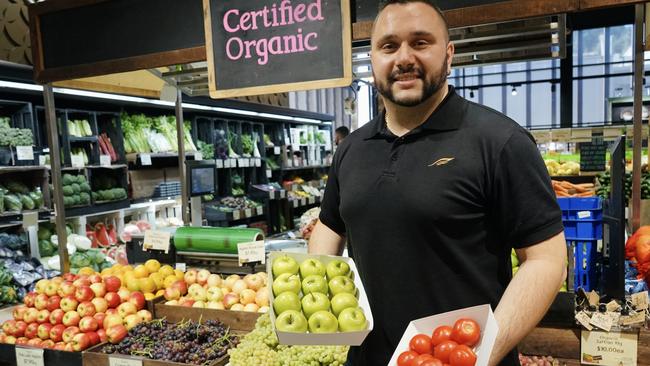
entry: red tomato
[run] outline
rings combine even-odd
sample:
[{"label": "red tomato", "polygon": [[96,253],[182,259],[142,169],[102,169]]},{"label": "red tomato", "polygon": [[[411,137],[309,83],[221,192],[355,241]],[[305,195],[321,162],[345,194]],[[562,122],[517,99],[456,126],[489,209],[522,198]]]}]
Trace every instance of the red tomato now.
[{"label": "red tomato", "polygon": [[443,363],[439,360],[436,358],[431,358],[433,359],[428,359],[421,363],[421,366],[443,366]]},{"label": "red tomato", "polygon": [[452,331],[452,327],[444,325],[445,326],[440,326],[435,329],[432,335],[431,340],[431,341],[434,347],[441,343],[450,339]]},{"label": "red tomato", "polygon": [[409,344],[410,345],[410,349],[416,352],[421,355],[424,354],[432,354],[433,350],[433,346],[432,346],[430,337],[424,334],[419,334],[414,336],[411,340]]},{"label": "red tomato", "polygon": [[430,354],[420,354],[416,359],[411,362],[409,366],[422,366],[425,361],[433,359],[435,358]]},{"label": "red tomato", "polygon": [[434,356],[444,363],[448,363],[450,354],[458,345],[456,342],[449,340],[441,343],[434,347]]},{"label": "red tomato", "polygon": [[410,366],[411,361],[412,361],[418,357],[418,354],[414,351],[405,351],[400,354],[397,361],[397,365],[400,366]]},{"label": "red tomato", "polygon": [[451,336],[451,339],[459,344],[463,344],[472,347],[479,341],[481,334],[480,327],[477,322],[471,319],[465,318],[461,318],[455,322]]},{"label": "red tomato", "polygon": [[477,358],[476,354],[472,350],[472,349],[465,345],[459,345],[452,351],[449,358],[449,362],[451,366],[474,366],[476,362]]}]

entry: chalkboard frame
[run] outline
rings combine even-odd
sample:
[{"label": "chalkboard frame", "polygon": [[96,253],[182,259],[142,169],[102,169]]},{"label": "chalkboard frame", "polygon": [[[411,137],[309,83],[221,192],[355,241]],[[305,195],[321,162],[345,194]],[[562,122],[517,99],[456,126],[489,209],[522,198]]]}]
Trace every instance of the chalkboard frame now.
[{"label": "chalkboard frame", "polygon": [[205,46],[199,46],[140,55],[133,57],[125,57],[90,63],[80,64],[72,64],[68,66],[46,68],[45,63],[42,30],[42,16],[56,12],[98,4],[109,0],[58,0],[56,1],[48,1],[30,4],[28,8],[30,25],[30,36],[31,40],[35,81],[43,84],[53,82],[85,77],[97,76],[115,73],[133,71],[158,67],[204,61],[205,57]]},{"label": "chalkboard frame", "polygon": [[224,89],[219,89],[216,83],[216,73],[214,59],[212,19],[210,8],[210,0],[203,0],[206,47],[208,70],[209,96],[214,99],[229,98],[245,96],[269,94],[291,91],[295,91],[332,88],[349,86],[352,81],[352,30],[350,4],[350,0],[341,0],[341,18],[343,27],[342,32],[342,53],[343,75],[339,78],[300,82],[285,83],[251,87]]}]

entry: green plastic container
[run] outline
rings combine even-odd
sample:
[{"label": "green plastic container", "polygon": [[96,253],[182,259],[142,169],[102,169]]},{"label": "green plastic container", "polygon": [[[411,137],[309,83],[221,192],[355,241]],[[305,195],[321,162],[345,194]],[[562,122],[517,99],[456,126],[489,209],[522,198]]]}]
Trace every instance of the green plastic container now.
[{"label": "green plastic container", "polygon": [[177,251],[205,252],[206,253],[218,253],[237,254],[237,244],[240,243],[264,240],[264,236],[262,231],[258,229],[248,228],[232,228],[210,227],[181,227],[176,230],[173,240]]}]

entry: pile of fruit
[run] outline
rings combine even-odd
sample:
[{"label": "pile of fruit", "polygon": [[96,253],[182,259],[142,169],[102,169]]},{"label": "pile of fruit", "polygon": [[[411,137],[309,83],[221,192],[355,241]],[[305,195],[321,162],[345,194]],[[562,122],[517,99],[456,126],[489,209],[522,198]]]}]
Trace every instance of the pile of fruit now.
[{"label": "pile of fruit", "polygon": [[461,318],[456,321],[453,327],[446,325],[437,327],[433,332],[431,336],[424,334],[418,334],[412,337],[409,343],[409,350],[402,352],[399,356],[397,362],[397,366],[440,366],[444,365],[457,366],[474,366],[476,362],[477,357],[473,349],[474,346],[479,343],[481,336],[481,330],[479,324],[474,320],[467,318]]},{"label": "pile of fruit", "polygon": [[142,293],[130,291],[122,287],[120,279],[114,276],[86,275],[76,275],[68,273],[60,277],[38,281],[33,292],[28,293],[24,299],[24,305],[17,306],[13,311],[13,319],[3,322],[0,342],[5,343],[68,351],[81,351],[98,343],[108,341],[114,343],[120,342],[126,334],[127,330],[152,319],[152,314],[144,309],[145,299]]},{"label": "pile of fruit", "polygon": [[13,181],[9,181],[0,185],[0,197],[2,202],[0,204],[0,213],[5,212],[20,212],[24,210],[29,210],[40,209],[44,207],[44,198],[40,187],[34,187],[31,189],[21,182]]},{"label": "pile of fruit", "polygon": [[219,205],[213,206],[218,210],[222,212],[232,212],[238,210],[252,209],[263,206],[261,204],[252,200],[247,197],[225,197],[220,200]]},{"label": "pile of fruit", "polygon": [[235,274],[231,275],[224,279],[219,275],[211,273],[207,270],[190,269],[185,273],[182,281],[176,281],[166,288],[164,294],[167,305],[175,305],[214,309],[253,312],[267,312],[269,308],[269,292],[267,287],[267,276],[265,272],[247,275],[243,278]]},{"label": "pile of fruit", "polygon": [[86,177],[83,174],[75,175],[65,173],[62,178],[62,190],[64,197],[64,207],[85,206],[91,204],[90,196],[91,188],[87,181]]},{"label": "pile of fruit", "polygon": [[203,323],[195,323],[190,320],[172,324],[168,323],[165,319],[159,319],[140,324],[129,330],[121,342],[114,344],[108,344],[102,347],[101,352],[109,354],[120,354],[144,357],[151,359],[198,365],[205,365],[224,357],[229,350],[238,344],[238,338],[234,335],[229,333],[229,328],[217,320],[209,320]]},{"label": "pile of fruit", "polygon": [[551,159],[546,159],[544,161],[550,176],[560,176],[579,175],[580,171],[580,163],[569,161],[561,163],[555,160]]},{"label": "pile of fruit", "polygon": [[261,366],[325,365],[336,366],[341,366],[345,364],[348,350],[348,346],[293,346],[279,345],[277,337],[273,331],[269,315],[265,314],[258,318],[254,330],[242,338],[240,344],[235,348],[228,351],[231,366],[248,366],[252,365]]},{"label": "pile of fruit", "polygon": [[519,359],[521,366],[559,366],[560,364],[559,360],[555,359],[550,356],[526,356],[519,353]]},{"label": "pile of fruit", "polygon": [[276,315],[275,326],[278,331],[288,332],[303,333],[308,331],[312,333],[328,333],[361,331],[367,329],[367,320],[363,311],[359,306],[357,297],[358,291],[351,277],[355,275],[346,262],[339,259],[333,260],[325,265],[319,260],[315,258],[308,258],[299,264],[294,258],[288,255],[276,257],[272,263],[273,279],[272,289],[274,294],[273,309]]},{"label": "pile of fruit", "polygon": [[173,283],[183,280],[184,274],[182,271],[173,269],[170,265],[162,265],[158,260],[150,259],[144,263],[136,266],[116,264],[109,268],[102,270],[101,274],[115,276],[120,279],[129,291],[138,291],[142,292],[147,300],[150,300],[157,296],[163,295],[165,289],[171,288]]},{"label": "pile of fruit", "polygon": [[93,181],[93,188],[92,197],[94,202],[98,203],[123,200],[127,198],[127,194],[126,189],[120,186],[116,179],[110,176],[104,175],[98,175]]}]

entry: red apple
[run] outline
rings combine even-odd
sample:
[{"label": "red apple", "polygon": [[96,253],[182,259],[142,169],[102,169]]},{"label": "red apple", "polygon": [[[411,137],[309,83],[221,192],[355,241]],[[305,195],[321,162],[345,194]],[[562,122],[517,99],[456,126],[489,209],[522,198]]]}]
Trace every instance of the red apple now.
[{"label": "red apple", "polygon": [[65,346],[67,344],[61,341],[56,343],[53,349],[59,351],[65,351]]},{"label": "red apple", "polygon": [[32,338],[27,342],[27,346],[35,347],[38,348],[42,348],[42,340],[38,338]]},{"label": "red apple", "polygon": [[177,288],[181,294],[182,295],[188,294],[187,293],[188,289],[188,285],[185,281],[181,280],[178,280],[173,283],[171,287],[173,288]]},{"label": "red apple", "polygon": [[48,322],[49,323],[50,312],[46,309],[43,309],[38,312],[37,318],[37,322],[40,323],[44,323]]},{"label": "red apple", "polygon": [[47,284],[45,288],[45,294],[48,296],[52,296],[57,295],[57,292],[60,285],[60,283],[56,281],[50,280]]},{"label": "red apple", "polygon": [[137,314],[140,318],[142,322],[147,322],[151,321],[153,317],[152,316],[151,312],[147,310],[141,310],[137,312]]},{"label": "red apple", "polygon": [[39,324],[34,322],[35,323],[30,323],[28,324],[26,330],[25,328],[24,336],[28,338],[29,339],[35,338],[37,337]]},{"label": "red apple", "polygon": [[62,324],[57,324],[50,329],[49,339],[53,340],[54,342],[58,342],[62,341],[63,337],[63,332],[65,331],[66,327]]},{"label": "red apple", "polygon": [[70,296],[74,296],[74,291],[75,293],[76,288],[71,281],[64,281],[64,282],[60,284],[57,293],[60,297]]},{"label": "red apple", "polygon": [[27,343],[29,340],[29,338],[25,337],[17,337],[16,340],[15,344],[18,345],[27,345]]},{"label": "red apple", "polygon": [[116,308],[122,302],[120,296],[115,292],[107,292],[104,298],[107,302],[108,309],[109,308]]},{"label": "red apple", "polygon": [[31,307],[26,310],[24,315],[23,318],[24,321],[29,324],[29,323],[36,322],[38,317],[39,310],[35,308]]},{"label": "red apple", "polygon": [[197,283],[203,286],[204,285],[206,284],[211,273],[207,270],[203,269],[199,271],[198,272],[196,278],[196,283]]},{"label": "red apple", "polygon": [[116,344],[123,340],[126,336],[127,334],[127,330],[124,326],[120,324],[121,325],[115,325],[107,329],[106,332],[107,338],[110,343]]},{"label": "red apple", "polygon": [[61,297],[57,295],[54,295],[49,298],[47,302],[47,307],[45,308],[51,312],[55,310],[60,308],[60,305]]},{"label": "red apple", "polygon": [[195,300],[191,299],[184,299],[183,301],[179,302],[179,305],[182,306],[188,307],[192,307],[195,302]]},{"label": "red apple", "polygon": [[106,288],[104,283],[99,282],[97,283],[91,283],[90,287],[94,294],[94,297],[102,297],[107,293]]},{"label": "red apple", "polygon": [[95,331],[98,327],[98,323],[96,319],[94,317],[90,316],[86,316],[81,319],[79,323],[79,327],[82,332],[86,332]]},{"label": "red apple", "polygon": [[104,278],[104,282],[106,289],[107,292],[118,292],[121,286],[121,280],[116,276],[108,276]]},{"label": "red apple", "polygon": [[70,295],[63,297],[60,302],[60,308],[64,311],[71,311],[76,310],[79,303],[79,302],[74,296]]},{"label": "red apple", "polygon": [[187,270],[184,275],[184,281],[188,284],[186,285],[191,285],[197,282],[197,270],[193,269],[189,269],[191,270]]},{"label": "red apple", "polygon": [[69,343],[71,342],[73,337],[80,332],[79,328],[75,326],[70,326],[72,327],[68,327],[63,331],[62,338],[64,342]]},{"label": "red apple", "polygon": [[93,346],[100,343],[100,338],[97,332],[93,331],[89,331],[84,334],[88,335],[90,342],[90,346]]},{"label": "red apple", "polygon": [[118,325],[122,325],[123,321],[121,316],[115,314],[113,315],[108,315],[104,318],[103,325],[103,330],[107,330],[113,326]]},{"label": "red apple", "polygon": [[53,326],[52,324],[48,323],[44,323],[39,325],[37,330],[37,334],[40,339],[45,340],[49,339],[49,334]]},{"label": "red apple", "polygon": [[2,329],[5,334],[12,335],[14,334],[16,325],[16,321],[12,319],[8,320],[6,320],[2,325]]},{"label": "red apple", "polygon": [[26,294],[23,301],[26,306],[29,307],[34,307],[35,305],[35,299],[37,295],[38,294],[34,292],[30,292]]},{"label": "red apple", "polygon": [[173,300],[177,300],[180,298],[181,294],[178,288],[170,287],[169,287],[165,289],[163,294],[165,299],[169,301]]},{"label": "red apple", "polygon": [[135,291],[130,294],[129,301],[130,302],[134,304],[136,306],[137,310],[140,310],[144,308],[145,304],[145,300],[144,296],[141,292],[137,291]]},{"label": "red apple", "polygon": [[55,309],[50,313],[50,317],[49,319],[51,324],[55,325],[60,324],[62,324],[63,318],[66,312],[61,309]]},{"label": "red apple", "polygon": [[24,336],[24,334],[26,330],[28,324],[25,322],[21,320],[15,322],[15,326],[13,334],[10,335],[13,335],[15,337],[19,337]]},{"label": "red apple", "polygon": [[105,318],[107,315],[104,313],[97,313],[92,317],[96,319],[94,320],[97,320],[98,325],[100,328],[103,327],[103,322]]},{"label": "red apple", "polygon": [[99,335],[100,342],[105,342],[107,341],[107,337],[106,332],[104,329],[98,329],[96,333],[97,333],[98,337]]},{"label": "red apple", "polygon": [[121,303],[128,301],[131,291],[126,288],[122,287],[117,292],[121,300]]},{"label": "red apple", "polygon": [[94,305],[96,312],[105,312],[108,308],[108,303],[106,299],[102,297],[98,297],[91,300],[91,303]]},{"label": "red apple", "polygon": [[75,292],[75,297],[80,303],[86,301],[88,301],[93,300],[91,299],[95,297],[93,292],[92,289],[88,286],[82,286],[77,288]]},{"label": "red apple", "polygon": [[45,294],[38,294],[35,299],[34,306],[37,310],[40,310],[48,308],[47,307],[49,297]]},{"label": "red apple", "polygon": [[62,276],[65,281],[69,281],[71,282],[77,279],[77,275],[74,274],[70,272],[63,274],[63,276]]},{"label": "red apple", "polygon": [[239,295],[235,293],[231,292],[227,294],[226,294],[223,299],[222,301],[226,309],[230,309],[233,305],[239,303],[240,299]]},{"label": "red apple", "polygon": [[91,282],[88,278],[88,276],[82,275],[77,277],[77,279],[73,281],[73,285],[77,288],[85,286],[90,286]]},{"label": "red apple", "polygon": [[106,312],[105,311],[106,315],[119,315],[117,309],[115,308],[109,308]]},{"label": "red apple", "polygon": [[87,334],[81,333],[74,335],[73,339],[72,340],[72,344],[74,351],[78,352],[84,350],[90,346],[90,339]]},{"label": "red apple", "polygon": [[64,351],[67,352],[74,352],[74,349],[71,342],[67,342],[65,345]]},{"label": "red apple", "polygon": [[96,312],[95,306],[94,306],[92,302],[88,301],[84,301],[86,302],[81,302],[78,306],[77,311],[81,317],[89,316],[93,316]]},{"label": "red apple", "polygon": [[49,339],[44,341],[41,344],[42,348],[47,349],[53,349],[55,345],[55,342]]},{"label": "red apple", "polygon": [[24,305],[19,305],[15,307],[12,313],[14,320],[23,320],[26,310],[27,312],[28,307]]},{"label": "red apple", "polygon": [[118,306],[117,311],[118,309],[118,314],[123,318],[127,316],[127,315],[134,314],[138,311],[136,307],[133,303],[129,302],[125,302]]},{"label": "red apple", "polygon": [[63,318],[63,324],[67,327],[74,326],[78,325],[81,318],[77,311],[69,311],[67,312],[66,312]]},{"label": "red apple", "polygon": [[98,283],[102,283],[103,281],[102,277],[98,273],[91,275],[87,278],[90,280],[91,284]]},{"label": "red apple", "polygon": [[3,339],[2,343],[11,344],[16,344],[17,338],[14,336],[7,336]]}]

